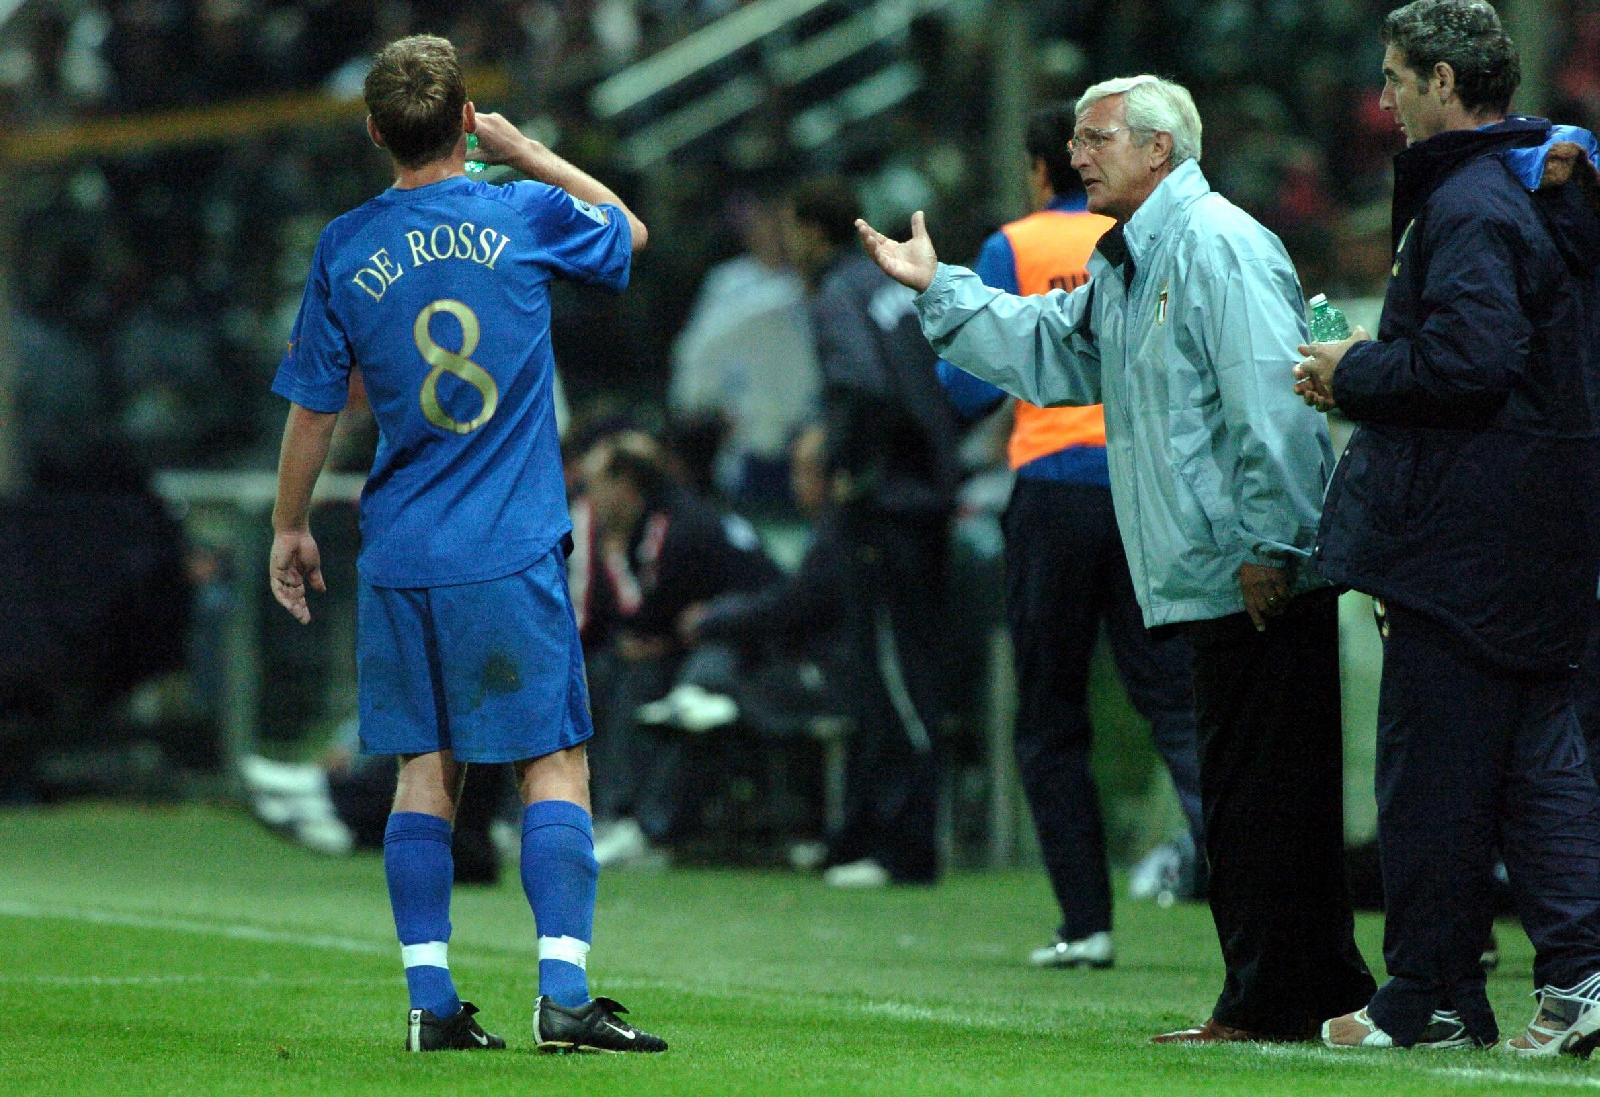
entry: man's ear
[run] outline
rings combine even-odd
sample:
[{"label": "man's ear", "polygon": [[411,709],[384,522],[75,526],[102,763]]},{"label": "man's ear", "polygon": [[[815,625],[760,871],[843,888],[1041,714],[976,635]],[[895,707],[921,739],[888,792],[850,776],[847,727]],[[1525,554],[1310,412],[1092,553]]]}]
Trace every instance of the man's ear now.
[{"label": "man's ear", "polygon": [[1170,162],[1174,146],[1172,135],[1164,131],[1158,131],[1152,136],[1149,146],[1151,153],[1151,169],[1155,170]]},{"label": "man's ear", "polygon": [[366,126],[369,137],[373,144],[379,148],[386,148],[384,140],[371,115],[369,114],[366,119]]},{"label": "man's ear", "polygon": [[1446,62],[1436,62],[1431,75],[1430,86],[1437,96],[1441,103],[1447,103],[1455,95],[1456,77],[1452,65]]},{"label": "man's ear", "polygon": [[462,122],[463,133],[471,133],[475,132],[475,108],[473,103],[469,100],[463,105]]}]

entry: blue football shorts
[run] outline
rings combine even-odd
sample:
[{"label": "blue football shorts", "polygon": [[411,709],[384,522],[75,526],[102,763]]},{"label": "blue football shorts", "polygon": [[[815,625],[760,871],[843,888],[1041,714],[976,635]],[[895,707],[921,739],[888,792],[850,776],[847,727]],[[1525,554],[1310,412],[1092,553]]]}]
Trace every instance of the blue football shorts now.
[{"label": "blue football shorts", "polygon": [[463,762],[506,762],[540,757],[583,743],[593,735],[580,641],[568,591],[563,550],[559,545],[526,569],[506,577],[477,583],[419,588],[385,588],[360,581],[358,600],[358,687],[361,748],[368,754],[417,754],[448,750]]}]

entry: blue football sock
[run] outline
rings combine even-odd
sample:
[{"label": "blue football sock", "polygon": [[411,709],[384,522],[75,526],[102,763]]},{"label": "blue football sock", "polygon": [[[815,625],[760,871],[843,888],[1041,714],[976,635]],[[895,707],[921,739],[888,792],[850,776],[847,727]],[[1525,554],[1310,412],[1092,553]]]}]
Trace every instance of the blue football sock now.
[{"label": "blue football sock", "polygon": [[585,958],[591,941],[599,869],[594,854],[590,813],[572,802],[546,799],[526,806],[523,817],[521,879],[539,932],[539,992],[565,1008],[582,1005],[589,1000]]},{"label": "blue football sock", "polygon": [[384,839],[384,861],[388,887],[405,969],[411,1008],[426,1009],[441,1019],[454,1016],[462,1007],[448,969],[447,948],[451,930],[449,915],[453,869],[450,822],[426,813],[396,812],[389,816]]}]

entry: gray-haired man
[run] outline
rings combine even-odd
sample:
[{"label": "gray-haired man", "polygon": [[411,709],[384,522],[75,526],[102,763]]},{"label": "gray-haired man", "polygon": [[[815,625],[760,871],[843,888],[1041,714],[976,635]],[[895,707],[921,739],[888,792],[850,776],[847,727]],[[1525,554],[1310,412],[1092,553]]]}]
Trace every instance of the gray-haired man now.
[{"label": "gray-haired man", "polygon": [[1334,462],[1325,427],[1293,397],[1291,370],[1306,332],[1300,283],[1278,238],[1210,189],[1199,167],[1201,124],[1188,91],[1152,75],[1095,84],[1079,99],[1072,153],[1092,210],[1117,219],[1090,262],[1091,281],[1079,289],[1026,299],[988,289],[971,272],[939,264],[920,213],[909,241],[896,243],[859,222],[863,244],[887,273],[915,289],[924,332],[947,361],[1039,405],[1104,403],[1113,503],[1147,627],[1180,626],[1192,640],[1211,904],[1226,967],[1225,985],[1209,1020],[1157,1038],[1157,1043],[1310,1039],[1330,1006],[1342,1012],[1363,1004],[1375,985],[1352,939],[1353,918],[1342,873],[1341,733],[1335,596],[1309,565],[1322,492]]}]

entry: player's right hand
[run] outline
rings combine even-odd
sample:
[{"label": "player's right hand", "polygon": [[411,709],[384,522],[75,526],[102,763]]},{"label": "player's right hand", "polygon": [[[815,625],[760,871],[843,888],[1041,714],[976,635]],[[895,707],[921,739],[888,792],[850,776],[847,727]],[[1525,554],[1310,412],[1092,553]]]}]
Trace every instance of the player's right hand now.
[{"label": "player's right hand", "polygon": [[322,594],[326,589],[320,565],[319,549],[309,530],[288,530],[275,533],[269,561],[269,580],[273,596],[299,623],[306,624],[311,620],[306,593],[307,586]]}]

